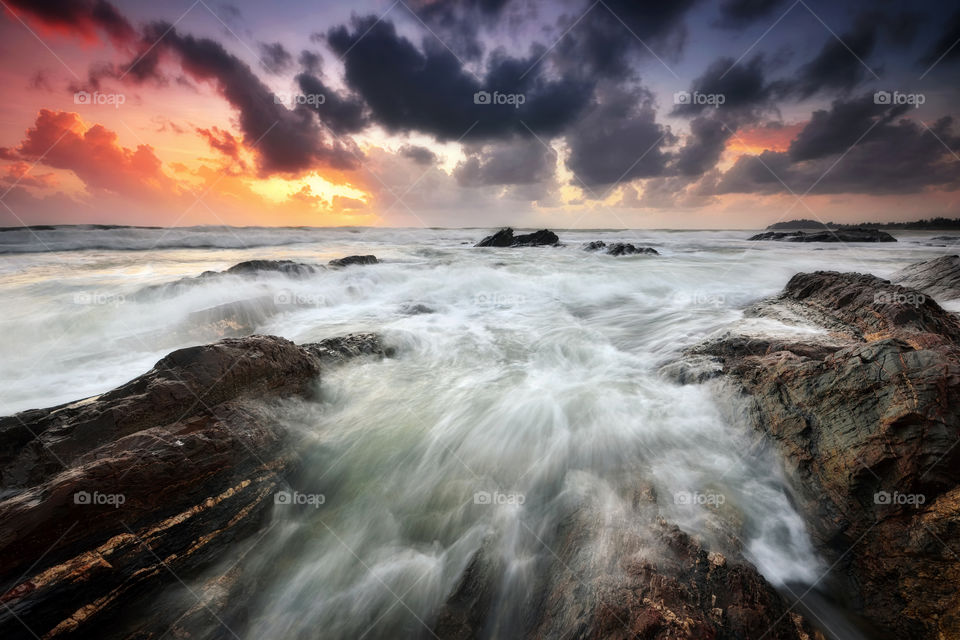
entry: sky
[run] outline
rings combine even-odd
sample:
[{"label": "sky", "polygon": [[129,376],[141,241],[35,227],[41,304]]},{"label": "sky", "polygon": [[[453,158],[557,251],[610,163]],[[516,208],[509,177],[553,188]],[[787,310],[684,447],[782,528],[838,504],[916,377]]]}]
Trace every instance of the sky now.
[{"label": "sky", "polygon": [[274,2],[51,0],[0,0],[0,225],[61,224],[455,227],[646,228],[760,228],[777,221],[800,218],[840,222],[910,220],[935,216],[960,217],[960,108],[960,0],[903,2],[815,0],[460,0],[380,0],[349,2]]}]

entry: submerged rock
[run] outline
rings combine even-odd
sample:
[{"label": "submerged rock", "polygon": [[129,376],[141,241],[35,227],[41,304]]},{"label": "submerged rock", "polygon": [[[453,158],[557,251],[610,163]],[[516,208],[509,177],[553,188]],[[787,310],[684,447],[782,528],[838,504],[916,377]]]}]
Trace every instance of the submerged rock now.
[{"label": "submerged rock", "polygon": [[167,296],[180,295],[196,286],[212,282],[227,276],[253,276],[263,273],[276,273],[292,278],[302,278],[313,274],[323,267],[286,260],[252,260],[239,263],[223,271],[206,271],[197,276],[185,277],[172,282],[144,287],[134,294],[134,299],[145,299],[160,296]]},{"label": "submerged rock", "polygon": [[941,300],[950,300],[960,298],[960,255],[951,255],[931,260],[912,264],[891,275],[891,281],[904,286],[914,288]]},{"label": "submerged rock", "polygon": [[960,535],[960,416],[955,399],[960,396],[960,323],[927,295],[869,275],[819,272],[794,275],[780,296],[751,308],[747,314],[818,325],[831,333],[791,339],[760,339],[731,333],[693,349],[695,356],[712,356],[751,398],[756,428],[767,435],[779,449],[815,542],[835,567],[828,579],[852,595],[850,605],[886,629],[890,637],[928,639],[960,637],[960,597],[954,585],[960,576],[960,557],[948,545]]},{"label": "submerged rock", "polygon": [[373,255],[354,255],[336,259],[330,260],[328,264],[335,267],[344,267],[352,265],[366,265],[379,263],[379,260]]},{"label": "submerged rock", "polygon": [[548,551],[538,565],[530,565],[529,570],[540,578],[535,590],[527,595],[528,601],[516,602],[501,591],[509,582],[508,571],[494,535],[486,539],[473,556],[461,578],[439,612],[432,632],[442,640],[482,637],[495,605],[500,618],[497,629],[502,637],[529,638],[641,638],[649,640],[673,640],[679,638],[825,640],[733,547],[722,552],[708,549],[680,529],[660,518],[655,496],[649,488],[638,488],[630,498],[632,505],[626,522],[611,521],[601,509],[588,505],[565,516],[555,533],[544,531],[541,542]]},{"label": "submerged rock", "polygon": [[810,232],[801,231],[787,232],[779,232],[769,231],[752,236],[747,240],[754,241],[771,240],[776,241],[799,242],[897,242],[896,238],[886,232],[875,229],[850,229],[848,230],[830,230]]},{"label": "submerged rock", "polygon": [[475,245],[477,247],[507,247],[530,246],[557,246],[560,240],[556,234],[546,229],[541,230],[531,233],[514,236],[513,229],[508,227],[503,229],[492,235],[485,238]]},{"label": "submerged rock", "polygon": [[648,247],[638,247],[632,244],[619,242],[608,245],[603,241],[593,241],[583,246],[583,250],[592,252],[604,250],[605,254],[615,256],[641,254],[648,255],[660,255],[655,249]]},{"label": "submerged rock", "polygon": [[100,396],[53,408],[27,411],[0,420],[0,489],[0,577],[9,590],[1,595],[0,630],[5,638],[29,637],[23,624],[41,637],[129,637],[114,621],[124,611],[141,611],[129,624],[155,624],[144,637],[158,637],[197,604],[194,599],[179,609],[160,609],[150,597],[165,586],[192,575],[228,550],[233,542],[259,529],[276,492],[287,487],[285,477],[298,466],[296,444],[277,419],[278,402],[294,402],[313,393],[323,366],[357,355],[386,353],[376,335],[363,334],[301,346],[279,337],[253,336],[173,351],[146,374]]}]

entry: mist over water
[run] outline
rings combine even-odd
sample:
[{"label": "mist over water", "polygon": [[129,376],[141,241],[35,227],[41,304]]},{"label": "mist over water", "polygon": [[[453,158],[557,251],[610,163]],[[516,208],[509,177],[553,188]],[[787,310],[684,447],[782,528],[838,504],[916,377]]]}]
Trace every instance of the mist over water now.
[{"label": "mist over water", "polygon": [[[626,517],[638,487],[656,494],[660,516],[715,546],[737,546],[772,584],[814,584],[826,570],[792,506],[775,455],[760,444],[740,399],[718,382],[680,386],[659,372],[684,349],[741,318],[743,306],[778,292],[794,273],[822,269],[888,274],[910,262],[940,255],[943,249],[923,248],[927,236],[902,234],[897,245],[815,247],[775,243],[746,243],[747,232],[561,232],[562,248],[474,249],[483,232],[468,230],[235,230],[236,246],[201,249],[203,232],[177,231],[179,243],[150,247],[160,230],[103,231],[78,239],[76,230],[47,231],[43,242],[70,250],[25,253],[36,239],[8,240],[0,264],[0,283],[7,311],[0,320],[0,410],[4,415],[101,393],[142,373],[172,349],[217,340],[205,310],[238,302],[257,333],[280,335],[301,343],[358,331],[378,331],[397,352],[391,360],[351,363],[323,375],[317,400],[283,402],[276,416],[303,438],[304,467],[290,485],[300,496],[323,496],[313,504],[277,504],[267,527],[219,569],[240,563],[257,590],[242,637],[384,638],[425,635],[438,609],[459,581],[473,554],[485,544],[506,568],[484,632],[491,637],[514,637],[546,567],[555,561],[559,531],[573,516],[593,518],[578,579],[609,568],[620,552],[617,542],[643,526]],[[384,264],[325,271],[298,280],[274,275],[214,279],[174,295],[137,295],[143,288],[260,257],[318,263],[349,254],[376,254]],[[594,239],[626,241],[658,249],[660,256],[613,257],[582,252],[579,244]],[[802,328],[752,321],[762,331],[818,331]],[[125,249],[83,249],[112,241]]]}]

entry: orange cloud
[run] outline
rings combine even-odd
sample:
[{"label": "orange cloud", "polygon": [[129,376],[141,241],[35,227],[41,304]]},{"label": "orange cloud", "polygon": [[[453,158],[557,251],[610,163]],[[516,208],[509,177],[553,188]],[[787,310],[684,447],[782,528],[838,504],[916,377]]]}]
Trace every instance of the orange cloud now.
[{"label": "orange cloud", "polygon": [[163,171],[162,164],[150,145],[141,144],[134,150],[121,146],[116,133],[98,124],[87,126],[76,113],[41,109],[34,125],[28,130],[25,138],[15,150],[18,157],[25,160],[40,161],[49,166],[73,172],[91,192],[105,191],[132,197],[150,197],[160,193],[166,196],[179,191],[175,182]]},{"label": "orange cloud", "polygon": [[735,135],[731,137],[725,150],[738,155],[743,154],[758,155],[765,150],[777,151],[779,152],[786,151],[790,143],[806,125],[806,123],[796,123],[788,125],[776,124],[763,125],[737,131]]}]

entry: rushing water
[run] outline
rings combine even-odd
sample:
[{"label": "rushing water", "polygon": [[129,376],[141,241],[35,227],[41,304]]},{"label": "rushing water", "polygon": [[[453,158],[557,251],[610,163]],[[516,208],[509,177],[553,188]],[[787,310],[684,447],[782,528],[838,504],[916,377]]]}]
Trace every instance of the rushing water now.
[{"label": "rushing water", "polygon": [[[5,312],[0,320],[0,410],[4,414],[100,393],[142,372],[171,349],[216,339],[196,313],[227,302],[251,301],[258,332],[308,342],[354,331],[378,331],[397,351],[396,358],[351,364],[324,374],[319,401],[292,404],[278,417],[306,437],[304,470],[292,489],[322,505],[276,505],[270,522],[240,558],[230,558],[220,570],[241,562],[258,589],[239,634],[242,638],[387,638],[421,635],[460,577],[471,556],[492,533],[506,570],[486,625],[489,636],[513,637],[542,567],[554,557],[555,534],[565,516],[585,504],[604,522],[628,529],[629,491],[639,481],[654,488],[662,517],[709,541],[732,521],[745,556],[774,584],[814,584],[826,571],[791,504],[774,454],[760,446],[735,397],[720,385],[677,385],[658,371],[683,349],[741,318],[744,305],[779,291],[794,272],[822,269],[860,271],[885,275],[911,262],[941,255],[945,249],[927,246],[929,234],[901,235],[901,243],[857,247],[743,242],[748,232],[562,232],[563,248],[475,249],[481,230],[70,230],[0,233],[0,282]],[[172,297],[135,295],[141,288],[258,257],[320,263],[343,255],[375,253],[384,264],[325,271],[297,281],[275,275],[215,280]],[[627,241],[655,247],[662,255],[616,258],[583,252],[580,243],[597,239]],[[599,529],[593,541],[600,555],[616,555],[615,536]],[[756,327],[763,331],[817,331],[767,324]]]}]

